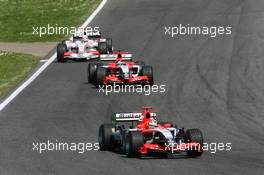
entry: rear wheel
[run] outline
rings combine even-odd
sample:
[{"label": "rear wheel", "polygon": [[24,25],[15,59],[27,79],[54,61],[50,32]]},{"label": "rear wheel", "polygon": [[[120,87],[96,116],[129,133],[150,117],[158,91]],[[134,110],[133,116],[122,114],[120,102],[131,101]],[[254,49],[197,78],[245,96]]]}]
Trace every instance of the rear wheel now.
[{"label": "rear wheel", "polygon": [[140,157],[139,148],[144,144],[144,140],[142,135],[141,132],[135,131],[133,132],[129,132],[126,138],[126,148],[127,156],[130,157]]},{"label": "rear wheel", "polygon": [[102,42],[98,43],[98,50],[100,53],[101,54],[107,54],[107,46],[106,42]]},{"label": "rear wheel", "polygon": [[112,146],[111,141],[112,133],[114,132],[115,128],[116,127],[112,124],[102,124],[99,129],[99,134],[98,138],[99,142],[100,150],[111,150],[111,144]]},{"label": "rear wheel", "polygon": [[103,85],[103,81],[104,79],[107,75],[107,69],[103,67],[99,67],[99,65],[96,70],[95,77],[95,82],[96,86]]},{"label": "rear wheel", "polygon": [[199,143],[200,147],[200,152],[198,147],[194,147],[188,150],[187,151],[187,155],[190,157],[198,157],[202,155],[203,151],[202,152],[203,140],[203,136],[201,130],[197,129],[190,129],[185,132],[185,139],[187,143],[194,142]]},{"label": "rear wheel", "polygon": [[154,84],[153,74],[153,70],[152,66],[144,66],[142,70],[142,74],[145,76],[147,76],[149,80],[149,84],[152,85]]},{"label": "rear wheel", "polygon": [[59,43],[57,47],[57,61],[60,62],[65,62],[66,61],[64,57],[64,53],[67,51],[67,47],[66,44],[62,43]]},{"label": "rear wheel", "polygon": [[106,40],[107,48],[108,52],[112,52],[113,50],[113,46],[112,42],[113,44],[112,38],[106,38]]}]

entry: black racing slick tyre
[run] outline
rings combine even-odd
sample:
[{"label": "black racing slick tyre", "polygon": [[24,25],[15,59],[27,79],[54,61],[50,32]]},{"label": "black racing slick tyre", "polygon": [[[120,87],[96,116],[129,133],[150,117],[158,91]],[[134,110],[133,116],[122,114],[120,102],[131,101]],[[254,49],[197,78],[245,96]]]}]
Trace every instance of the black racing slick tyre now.
[{"label": "black racing slick tyre", "polygon": [[147,76],[149,80],[149,84],[152,85],[154,84],[153,71],[153,70],[152,66],[144,66],[142,70],[142,74],[145,76]]},{"label": "black racing slick tyre", "polygon": [[111,142],[112,133],[114,132],[115,128],[116,127],[112,124],[102,124],[99,129],[98,141],[99,141],[100,150],[111,150],[112,145]]},{"label": "black racing slick tyre", "polygon": [[95,75],[97,68],[98,65],[95,63],[89,63],[88,66],[87,74],[89,75],[87,75],[88,79],[88,83],[93,83],[95,79]]},{"label": "black racing slick tyre", "polygon": [[142,135],[141,132],[137,131],[131,131],[133,132],[129,132],[126,138],[126,152],[128,157],[140,157],[139,148],[144,144],[144,140]]},{"label": "black racing slick tyre", "polygon": [[106,40],[107,48],[108,52],[113,52],[113,43],[112,38],[106,38]]},{"label": "black racing slick tyre", "polygon": [[103,67],[97,67],[95,75],[95,84],[96,86],[103,85],[103,81],[104,79],[107,75],[107,69]]},{"label": "black racing slick tyre", "polygon": [[64,62],[67,60],[64,58],[64,54],[67,50],[67,48],[66,44],[63,43],[59,43],[57,47],[57,61],[60,62]]},{"label": "black racing slick tyre", "polygon": [[201,151],[198,151],[198,148],[194,148],[187,150],[187,155],[190,157],[198,157],[202,155],[203,151],[202,152],[203,140],[203,136],[201,130],[197,129],[190,129],[185,132],[185,139],[187,143],[194,142],[199,143]]},{"label": "black racing slick tyre", "polygon": [[105,42],[102,42],[98,43],[98,50],[100,53],[101,54],[107,54],[108,53],[107,50],[107,43]]}]

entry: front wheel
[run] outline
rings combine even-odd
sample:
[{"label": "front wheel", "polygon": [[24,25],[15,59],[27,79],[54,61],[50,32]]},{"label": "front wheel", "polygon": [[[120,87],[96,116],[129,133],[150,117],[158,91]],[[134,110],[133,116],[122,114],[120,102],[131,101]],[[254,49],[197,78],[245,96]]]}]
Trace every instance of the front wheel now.
[{"label": "front wheel", "polygon": [[103,85],[104,78],[107,76],[107,69],[103,67],[97,67],[97,69],[95,75],[96,76],[95,79],[95,84],[96,86]]},{"label": "front wheel", "polygon": [[97,64],[95,63],[89,63],[88,66],[87,74],[89,75],[87,75],[88,79],[88,83],[93,83],[95,78],[95,73],[97,69]]},{"label": "front wheel", "polygon": [[66,44],[62,43],[59,43],[57,47],[57,61],[60,62],[65,62],[66,61],[64,57],[64,53],[67,51],[67,47]]},{"label": "front wheel", "polygon": [[144,144],[144,140],[142,135],[141,132],[137,131],[132,131],[134,132],[129,132],[126,138],[126,152],[128,157],[140,157],[140,155],[139,151],[140,147]]},{"label": "front wheel", "polygon": [[194,147],[187,150],[187,155],[190,157],[197,157],[201,156],[203,152],[202,148],[203,144],[203,136],[201,130],[197,129],[190,129],[185,132],[185,141],[188,143],[199,143],[199,147]]}]

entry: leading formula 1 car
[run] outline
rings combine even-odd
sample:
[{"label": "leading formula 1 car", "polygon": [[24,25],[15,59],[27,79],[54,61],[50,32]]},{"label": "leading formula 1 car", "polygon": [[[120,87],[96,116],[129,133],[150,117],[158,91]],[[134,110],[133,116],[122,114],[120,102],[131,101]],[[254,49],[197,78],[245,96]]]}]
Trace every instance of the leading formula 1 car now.
[{"label": "leading formula 1 car", "polygon": [[[99,137],[98,137],[100,148],[101,150],[120,151],[124,153],[129,157],[154,156],[166,156],[171,155],[184,154],[190,157],[198,157],[202,155],[203,151],[202,147],[203,143],[203,137],[202,132],[198,129],[190,129],[185,131],[184,128],[179,128],[168,122],[158,122],[156,118],[156,114],[151,107],[143,107],[142,111],[138,113],[118,113],[114,114],[113,118],[113,122],[109,124],[102,124],[99,129]],[[128,121],[133,123],[131,125],[127,125]]]},{"label": "leading formula 1 car", "polygon": [[57,49],[57,61],[60,62],[64,62],[69,59],[83,59],[87,60],[99,58],[101,54],[107,54],[113,52],[112,38],[102,38],[100,32],[96,32],[87,34],[82,32],[76,32],[69,40],[65,40],[58,44]]},{"label": "leading formula 1 car", "polygon": [[153,71],[152,66],[146,66],[144,62],[142,61],[131,61],[133,60],[128,61],[124,56],[126,56],[127,55],[122,52],[117,52],[116,55],[116,59],[114,62],[104,63],[89,63],[88,68],[88,81],[89,83],[93,83],[97,86],[101,85],[116,84],[140,84],[147,85],[145,84],[153,85],[154,82],[153,77]]}]

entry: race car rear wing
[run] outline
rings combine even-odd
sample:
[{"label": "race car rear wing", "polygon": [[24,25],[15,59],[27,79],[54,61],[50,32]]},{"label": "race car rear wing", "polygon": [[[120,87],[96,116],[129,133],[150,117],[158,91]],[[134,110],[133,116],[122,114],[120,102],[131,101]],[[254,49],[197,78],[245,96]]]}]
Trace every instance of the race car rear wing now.
[{"label": "race car rear wing", "polygon": [[[100,56],[100,60],[105,61],[115,61],[118,55],[119,54],[101,54]],[[122,60],[124,60],[128,61],[132,60],[132,56],[134,55],[130,54],[122,54]]]},{"label": "race car rear wing", "polygon": [[[140,121],[143,117],[142,113],[115,113],[113,117],[113,121],[116,122],[127,122]],[[152,117],[156,116],[156,113],[150,113]]]}]

